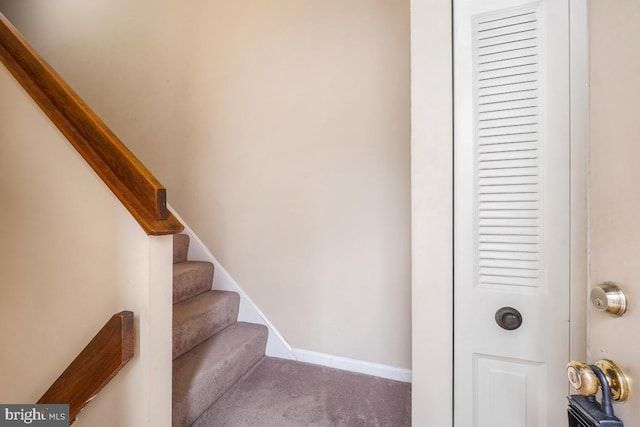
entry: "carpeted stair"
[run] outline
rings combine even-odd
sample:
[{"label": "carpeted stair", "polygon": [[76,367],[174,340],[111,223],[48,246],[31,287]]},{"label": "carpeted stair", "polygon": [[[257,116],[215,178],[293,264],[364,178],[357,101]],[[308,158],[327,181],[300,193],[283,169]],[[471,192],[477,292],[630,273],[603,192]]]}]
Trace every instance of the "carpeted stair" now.
[{"label": "carpeted stair", "polygon": [[214,270],[212,263],[197,261],[187,261],[189,238],[186,234],[178,234],[174,236],[173,301],[173,427],[183,427],[191,425],[217,400],[264,356],[267,338],[267,329],[262,325],[237,322],[239,307],[239,295],[233,292],[211,290]]}]

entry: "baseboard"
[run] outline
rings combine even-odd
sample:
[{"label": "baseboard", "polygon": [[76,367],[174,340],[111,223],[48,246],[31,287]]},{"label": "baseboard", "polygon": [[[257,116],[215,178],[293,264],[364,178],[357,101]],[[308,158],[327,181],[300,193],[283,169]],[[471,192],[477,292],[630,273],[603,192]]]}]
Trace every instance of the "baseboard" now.
[{"label": "baseboard", "polygon": [[347,371],[360,373],[379,377],[409,383],[412,381],[412,370],[401,368],[354,359],[336,356],[302,349],[292,348],[293,353],[298,361],[314,364]]},{"label": "baseboard", "polygon": [[268,329],[268,337],[266,351],[266,355],[269,356],[292,360],[296,359],[291,347],[275,327],[257,306],[242,289],[225,268],[220,264],[207,247],[172,207],[168,206],[169,209],[184,226],[185,228],[183,233],[189,235],[190,241],[188,255],[188,259],[193,260],[197,260],[208,261],[214,264],[214,277],[212,289],[237,292],[240,296],[240,304],[238,318],[239,321],[265,325]]}]

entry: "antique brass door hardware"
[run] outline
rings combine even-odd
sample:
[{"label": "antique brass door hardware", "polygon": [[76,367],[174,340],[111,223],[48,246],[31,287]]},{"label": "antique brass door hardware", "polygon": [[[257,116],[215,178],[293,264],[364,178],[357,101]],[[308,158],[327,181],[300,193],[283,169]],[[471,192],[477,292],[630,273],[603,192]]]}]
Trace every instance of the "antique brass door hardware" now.
[{"label": "antique brass door hardware", "polygon": [[[600,380],[592,368],[592,367],[583,362],[577,361],[572,361],[567,366],[567,373],[570,383],[577,392],[585,396],[591,396],[596,394],[602,385]],[[628,382],[624,373],[615,363],[609,360],[603,359],[595,362],[594,365],[601,370],[607,380],[608,385],[611,391],[611,398],[615,401],[624,401],[628,398],[629,392]]]},{"label": "antique brass door hardware", "polygon": [[495,316],[495,320],[498,325],[502,328],[506,330],[514,330],[519,328],[522,324],[523,319],[521,313],[516,309],[512,307],[502,307],[496,311]]}]

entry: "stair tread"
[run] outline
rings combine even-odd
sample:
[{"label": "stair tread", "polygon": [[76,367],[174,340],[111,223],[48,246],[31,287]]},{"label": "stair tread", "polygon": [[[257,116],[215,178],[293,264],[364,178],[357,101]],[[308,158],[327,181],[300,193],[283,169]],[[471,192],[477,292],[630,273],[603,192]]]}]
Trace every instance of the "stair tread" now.
[{"label": "stair tread", "polygon": [[175,304],[173,308],[173,358],[176,358],[228,326],[237,320],[240,299],[238,294],[233,291],[209,291]]},{"label": "stair tread", "polygon": [[182,427],[187,426],[194,422],[197,418],[258,361],[264,356],[268,332],[266,326],[241,322],[236,322],[174,360],[173,365],[173,427]]},{"label": "stair tread", "polygon": [[173,300],[174,304],[185,300],[207,291],[211,290],[213,278],[213,273],[214,267],[212,263],[203,261],[188,261],[173,264]]}]

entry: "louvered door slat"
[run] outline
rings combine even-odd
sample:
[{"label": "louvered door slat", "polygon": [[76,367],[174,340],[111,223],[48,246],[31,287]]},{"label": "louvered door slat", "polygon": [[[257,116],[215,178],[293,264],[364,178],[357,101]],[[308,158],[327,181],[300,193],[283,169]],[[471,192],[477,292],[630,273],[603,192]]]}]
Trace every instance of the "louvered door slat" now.
[{"label": "louvered door slat", "polygon": [[475,49],[474,64],[475,86],[474,106],[476,119],[476,150],[477,278],[479,286],[539,286],[541,255],[539,241],[541,234],[540,187],[540,82],[538,13],[536,9],[475,22]]}]

